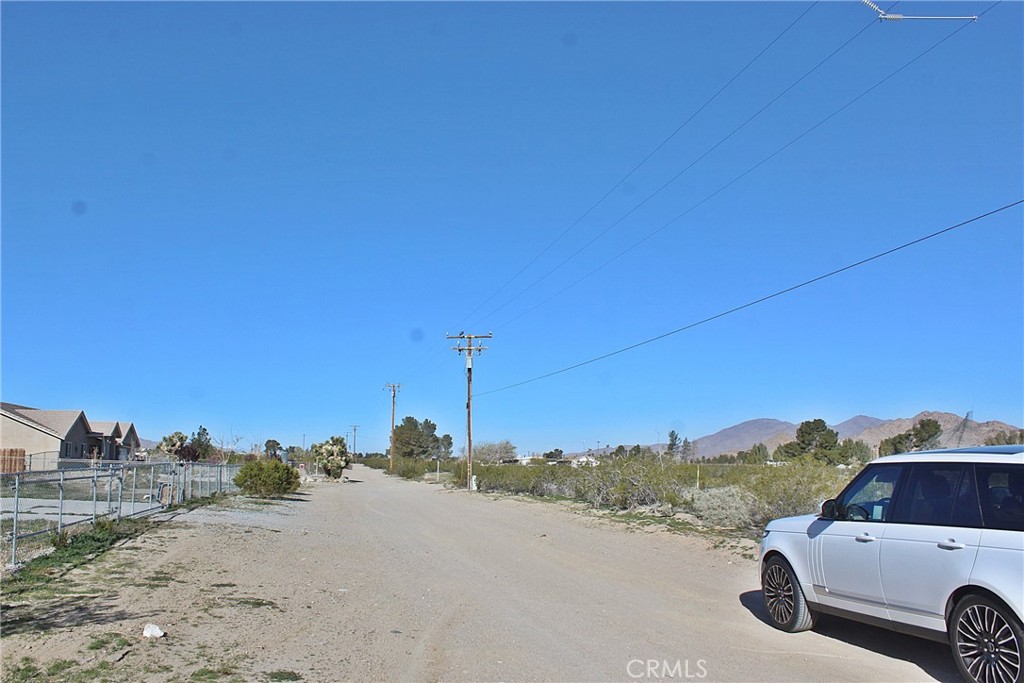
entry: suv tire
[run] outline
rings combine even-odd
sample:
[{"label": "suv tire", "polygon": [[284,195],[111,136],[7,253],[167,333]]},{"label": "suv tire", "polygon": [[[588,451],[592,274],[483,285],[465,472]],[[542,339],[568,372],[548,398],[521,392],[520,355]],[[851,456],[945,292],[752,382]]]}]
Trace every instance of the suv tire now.
[{"label": "suv tire", "polygon": [[965,680],[978,682],[997,681],[1008,683],[1021,683],[1024,679],[1024,661],[1024,635],[1020,622],[1013,613],[1004,606],[986,597],[979,595],[968,595],[959,601],[952,613],[948,630],[953,653],[958,669]]},{"label": "suv tire", "polygon": [[779,556],[773,556],[766,562],[761,576],[762,592],[770,623],[778,629],[792,633],[808,630],[814,626],[815,615],[809,608],[793,571],[789,564]]}]

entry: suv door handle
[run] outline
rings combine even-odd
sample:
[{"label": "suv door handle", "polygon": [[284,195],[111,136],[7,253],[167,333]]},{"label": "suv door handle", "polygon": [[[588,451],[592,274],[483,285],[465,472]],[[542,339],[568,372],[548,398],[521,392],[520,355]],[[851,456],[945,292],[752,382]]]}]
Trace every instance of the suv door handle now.
[{"label": "suv door handle", "polygon": [[962,543],[955,542],[954,539],[950,539],[945,542],[939,542],[938,545],[939,548],[949,550],[953,550],[964,549],[966,546]]},{"label": "suv door handle", "polygon": [[877,539],[876,537],[868,535],[865,531],[862,535],[855,537],[855,540],[863,543],[876,541]]}]

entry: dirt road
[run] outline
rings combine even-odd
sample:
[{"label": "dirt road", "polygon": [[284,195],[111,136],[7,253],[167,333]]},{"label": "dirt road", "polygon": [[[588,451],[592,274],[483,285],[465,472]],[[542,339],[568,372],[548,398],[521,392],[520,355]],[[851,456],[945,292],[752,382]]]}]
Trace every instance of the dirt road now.
[{"label": "dirt road", "polygon": [[[9,681],[27,655],[38,669],[101,670],[101,680],[190,681],[636,681],[665,680],[750,681],[910,681],[958,679],[948,651],[944,646],[836,620],[825,621],[813,632],[787,636],[764,624],[754,562],[730,551],[712,549],[704,539],[660,531],[636,530],[563,505],[461,492],[392,478],[358,466],[347,483],[321,483],[305,487],[294,500],[272,505],[236,504],[181,513],[161,528],[119,548],[89,568],[72,572],[64,594],[48,605],[36,603],[9,608],[4,616],[3,655]],[[168,635],[155,641],[140,638],[146,623],[158,624]]]}]

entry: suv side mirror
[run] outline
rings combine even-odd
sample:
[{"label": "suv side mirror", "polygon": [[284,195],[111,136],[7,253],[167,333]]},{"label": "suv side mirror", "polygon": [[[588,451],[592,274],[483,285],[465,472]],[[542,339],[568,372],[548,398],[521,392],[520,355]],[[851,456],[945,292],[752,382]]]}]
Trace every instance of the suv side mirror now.
[{"label": "suv side mirror", "polygon": [[838,505],[836,499],[829,499],[824,501],[821,507],[821,512],[820,517],[824,519],[833,520],[838,519],[839,515]]}]

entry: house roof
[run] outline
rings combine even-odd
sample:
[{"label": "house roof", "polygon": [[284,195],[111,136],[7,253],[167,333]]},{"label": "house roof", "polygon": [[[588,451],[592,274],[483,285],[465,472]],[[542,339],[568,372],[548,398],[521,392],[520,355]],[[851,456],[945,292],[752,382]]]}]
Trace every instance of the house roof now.
[{"label": "house roof", "polygon": [[79,419],[83,421],[88,430],[93,431],[83,411],[79,410],[42,410],[25,407],[16,404],[2,403],[0,409],[4,413],[29,425],[62,439],[66,438],[68,434]]},{"label": "house roof", "polygon": [[142,444],[133,423],[129,422],[119,422],[118,425],[121,431],[121,437],[120,442],[129,446],[133,444],[137,447]]},{"label": "house roof", "polygon": [[112,436],[116,438],[123,436],[123,432],[118,422],[95,422],[90,422],[93,432],[99,433],[105,436]]}]

